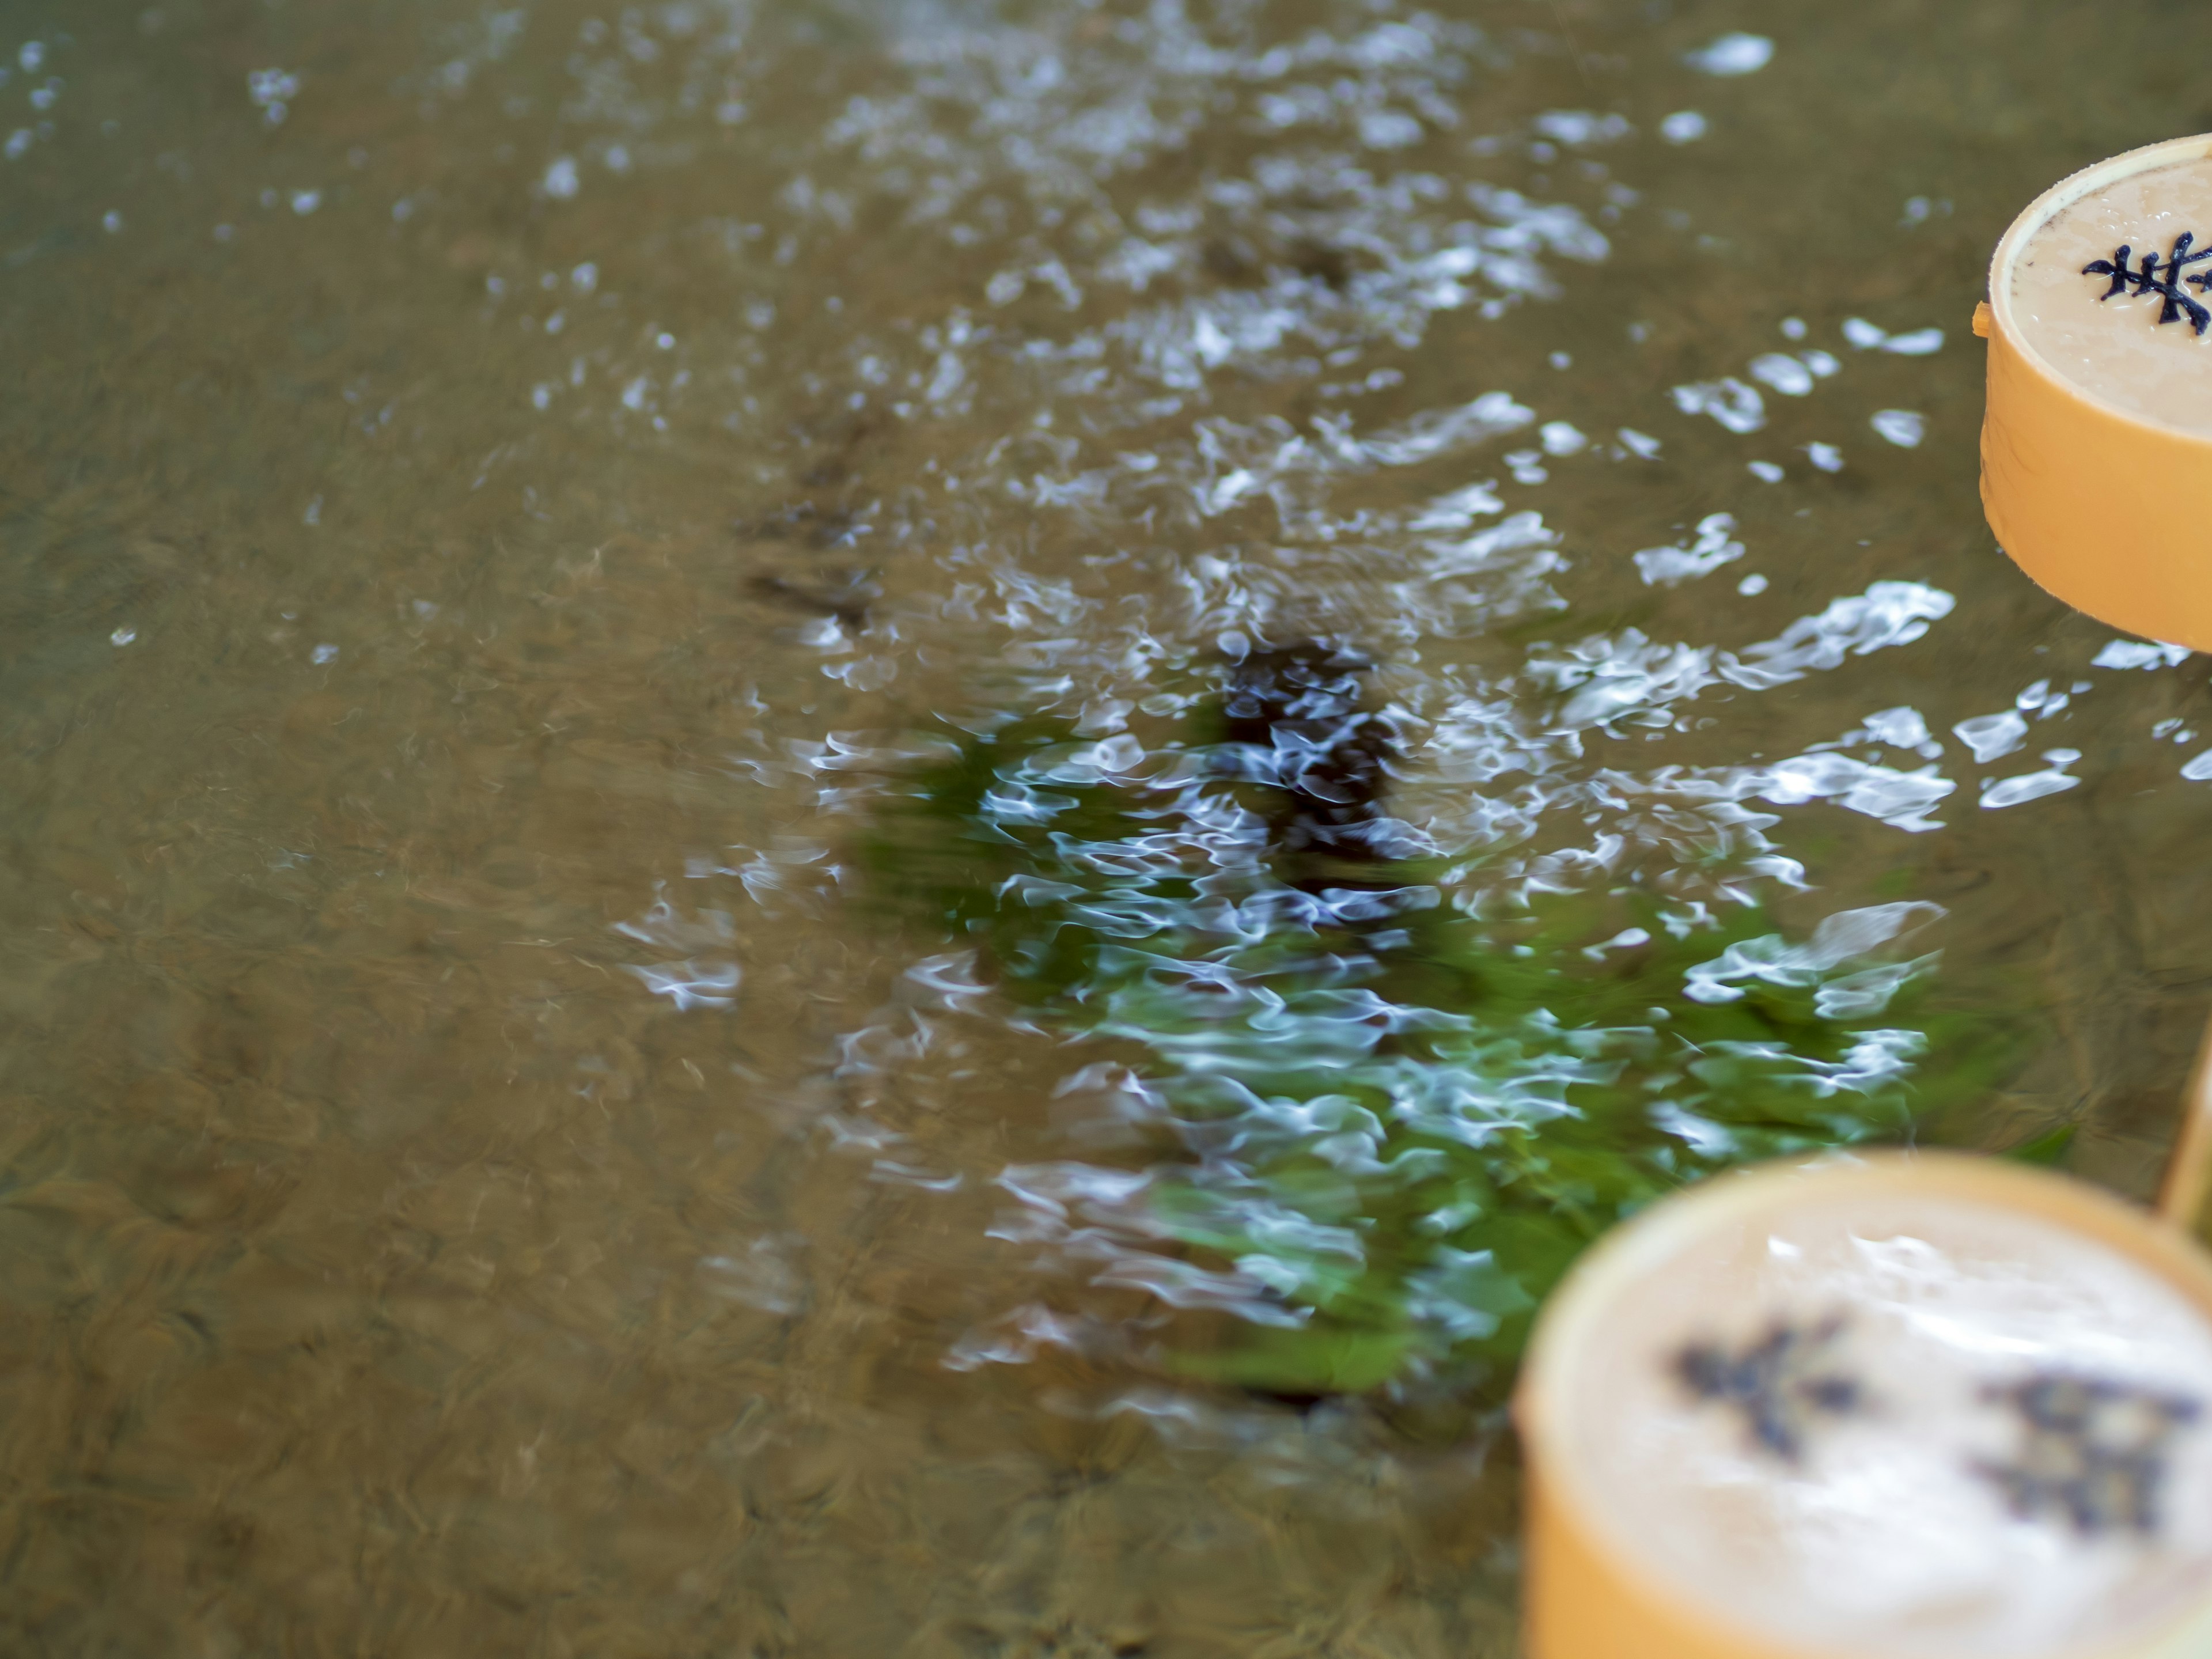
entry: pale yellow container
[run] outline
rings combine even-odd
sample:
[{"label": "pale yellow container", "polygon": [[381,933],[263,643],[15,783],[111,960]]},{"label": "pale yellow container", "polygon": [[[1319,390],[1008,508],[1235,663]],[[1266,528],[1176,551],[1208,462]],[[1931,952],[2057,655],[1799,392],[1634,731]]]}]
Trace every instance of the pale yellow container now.
[{"label": "pale yellow container", "polygon": [[[1533,1340],[1513,1407],[1528,1468],[1524,1595],[1526,1659],[1889,1659],[1878,1652],[1782,1642],[1660,1575],[1605,1521],[1607,1496],[1566,1448],[1573,1443],[1570,1379],[1600,1346],[1593,1340],[1607,1312],[1671,1267],[1680,1252],[1713,1232],[1776,1209],[1778,1184],[1806,1200],[1863,1193],[1875,1198],[1921,1194],[2012,1210],[2112,1249],[2174,1289],[2212,1321],[2212,1262],[2174,1228],[2078,1182],[1995,1159],[1936,1153],[1879,1156],[1816,1166],[1787,1164],[1718,1177],[1656,1205],[1595,1245],[1546,1305]],[[2212,1581],[2206,1582],[2203,1600],[2164,1626],[2122,1645],[2069,1649],[2063,1659],[2212,1659]]]},{"label": "pale yellow container", "polygon": [[2020,215],[1996,248],[1990,274],[1990,301],[1976,313],[1975,330],[1988,337],[1987,404],[1981,440],[1982,495],[1987,518],[2001,545],[2033,580],[2063,603],[2130,633],[2199,650],[2212,650],[2212,436],[2179,430],[2114,408],[2080,389],[2041,360],[2026,341],[2013,313],[2013,264],[2036,231],[2065,206],[2133,173],[2212,156],[2212,135],[2154,144],[2097,164],[2053,186]]}]

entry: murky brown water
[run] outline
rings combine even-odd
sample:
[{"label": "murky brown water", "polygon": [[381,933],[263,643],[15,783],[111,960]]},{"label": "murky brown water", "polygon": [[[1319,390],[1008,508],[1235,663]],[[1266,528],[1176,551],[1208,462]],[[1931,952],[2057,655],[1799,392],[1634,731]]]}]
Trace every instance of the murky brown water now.
[{"label": "murky brown water", "polygon": [[[845,848],[934,714],[1054,705],[1104,737],[1234,635],[1357,637],[1414,750],[1396,810],[1436,847],[1559,883],[1615,859],[1762,894],[1792,926],[1900,897],[1941,902],[1942,988],[1957,1006],[2037,1012],[2008,1086],[1949,1135],[2000,1146],[2072,1121],[2075,1171],[2146,1194],[2212,982],[2195,757],[2212,743],[2203,664],[2129,652],[2036,593],[1990,546],[1972,487],[1981,355],[1965,328],[1996,235],[2041,186],[2094,156],[2212,124],[2201,6],[1768,3],[774,4],[167,0],[158,6],[0,3],[0,324],[10,380],[0,415],[0,1528],[4,1646],[51,1654],[1463,1656],[1511,1650],[1511,1448],[1479,1426],[1423,1436],[1372,1403],[1296,1410],[1167,1380],[1092,1344],[1040,1340],[1036,1308],[1141,1332],[1159,1309],[1002,1225],[1009,1166],[1096,1158],[1114,1104],[1059,1085],[1106,1054],[1013,1016],[955,951],[854,902]],[[1682,58],[1735,28],[1773,38],[1771,64],[1720,76]]]}]

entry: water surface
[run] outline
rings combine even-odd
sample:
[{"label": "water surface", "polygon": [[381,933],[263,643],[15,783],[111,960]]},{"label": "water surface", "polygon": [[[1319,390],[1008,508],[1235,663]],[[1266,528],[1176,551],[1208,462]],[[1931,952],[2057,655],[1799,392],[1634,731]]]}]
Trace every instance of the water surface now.
[{"label": "water surface", "polygon": [[2088,160],[2208,125],[2200,7],[1875,3],[0,3],[0,320],[13,377],[0,413],[0,1139],[1,1523],[8,1644],[41,1652],[1437,1656],[1510,1652],[1515,1470],[1492,1415],[1281,1401],[1180,1379],[1146,1358],[1179,1288],[1042,1238],[1021,1170],[1059,1170],[1063,1218],[1144,1158],[1115,1136],[1147,1109],[1130,1051],[1024,1018],[958,940],[862,902],[851,852],[915,754],[1006,711],[1056,714],[1099,744],[1176,715],[1240,651],[1319,633],[1358,642],[1408,756],[1392,808],[1470,897],[1645,880],[1686,906],[1759,900],[1799,939],[1838,913],[1922,902],[1932,995],[2026,1036],[1989,1097],[1929,1133],[2002,1148],[2072,1125],[2069,1168],[2139,1197],[2154,1185],[2212,974],[2194,845],[2212,766],[2203,661],[2121,641],[2041,596],[1993,550],[1973,491],[1981,355],[1966,329],[1990,246],[2021,204]]}]

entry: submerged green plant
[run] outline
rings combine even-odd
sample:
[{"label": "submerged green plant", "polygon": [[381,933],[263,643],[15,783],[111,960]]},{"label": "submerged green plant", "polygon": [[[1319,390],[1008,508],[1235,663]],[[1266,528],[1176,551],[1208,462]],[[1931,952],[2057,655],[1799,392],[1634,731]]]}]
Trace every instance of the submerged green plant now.
[{"label": "submerged green plant", "polygon": [[1056,720],[1024,719],[976,736],[906,778],[861,851],[878,891],[978,949],[1006,993],[1051,1028],[1136,1045],[1139,1072],[1170,1112],[1184,1156],[1141,1188],[1143,1234],[1245,1288],[1237,1340],[1170,1358],[1183,1373],[1292,1395],[1363,1391],[1420,1376],[1499,1379],[1510,1370],[1537,1304],[1583,1248],[1618,1219],[1675,1187],[1749,1159],[1905,1136],[1918,1113],[1986,1085],[1998,1053],[1966,1030],[1905,1017],[1921,962],[1884,960],[1882,949],[1935,911],[1909,903],[1844,913],[1793,943],[1757,908],[1673,902],[1635,888],[1603,894],[1535,893],[1512,911],[1486,915],[1449,896],[1442,860],[1401,854],[1376,805],[1389,747],[1377,722],[1358,712],[1348,672],[1313,652],[1279,653],[1211,708],[1212,723],[1146,751],[1132,738],[1085,744]]}]

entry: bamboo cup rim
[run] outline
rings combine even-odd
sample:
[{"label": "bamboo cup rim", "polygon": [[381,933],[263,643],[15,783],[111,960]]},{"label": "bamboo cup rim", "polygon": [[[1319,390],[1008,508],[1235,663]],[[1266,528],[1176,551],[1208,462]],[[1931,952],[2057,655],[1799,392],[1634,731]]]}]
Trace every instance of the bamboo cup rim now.
[{"label": "bamboo cup rim", "polygon": [[2161,1218],[2207,1248],[2212,1248],[2212,1023],[2209,1023],[2184,1096],[2180,1126],[2159,1195],[2158,1212]]}]

